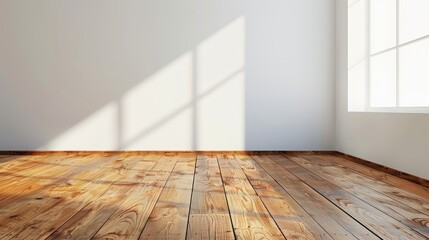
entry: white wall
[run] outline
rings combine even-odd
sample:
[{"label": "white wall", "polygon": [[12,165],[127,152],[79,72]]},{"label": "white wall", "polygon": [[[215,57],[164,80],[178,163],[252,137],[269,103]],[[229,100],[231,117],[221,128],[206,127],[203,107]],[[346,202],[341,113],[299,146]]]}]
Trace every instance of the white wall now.
[{"label": "white wall", "polygon": [[0,2],[0,150],[136,149],[141,150],[331,150],[334,144],[335,33],[335,0],[271,0],[267,1],[191,0],[178,1],[156,0],[96,0],[92,1],[74,0],[55,1],[5,0]]},{"label": "white wall", "polygon": [[336,126],[336,150],[349,154],[396,169],[428,179],[429,179],[429,161],[427,160],[429,155],[429,114],[383,113],[369,113],[347,112],[347,77],[348,73],[347,64],[347,1],[343,0],[337,0],[337,21],[337,89]]},{"label": "white wall", "polygon": [[335,110],[335,1],[327,0],[279,0],[259,1],[247,1],[246,12],[247,16],[246,89],[246,145],[247,149],[311,150],[332,150],[334,146]]}]

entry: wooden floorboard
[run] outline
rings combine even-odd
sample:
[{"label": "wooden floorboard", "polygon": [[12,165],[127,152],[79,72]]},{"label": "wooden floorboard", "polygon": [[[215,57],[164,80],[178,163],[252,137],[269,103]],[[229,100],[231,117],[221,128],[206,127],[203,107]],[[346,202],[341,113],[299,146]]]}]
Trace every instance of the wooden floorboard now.
[{"label": "wooden floorboard", "polygon": [[[381,190],[380,193],[371,187],[379,183],[375,181],[371,181],[369,185],[362,182],[360,176],[357,174],[348,172],[326,161],[311,157],[307,157],[308,161],[305,157],[288,156],[288,159],[298,164],[326,180],[336,184],[337,186],[341,188],[372,206],[392,217],[399,220],[404,225],[418,232],[429,239],[429,228],[426,227],[425,222],[420,221],[420,219],[428,219],[429,215],[422,212],[406,204],[401,200],[396,199],[384,194]],[[424,200],[419,202],[424,205]]]},{"label": "wooden floorboard", "polygon": [[185,239],[186,237],[193,182],[194,176],[196,156],[180,156],[153,210],[148,220],[140,237],[140,239]]},{"label": "wooden floorboard", "polygon": [[334,239],[380,239],[362,225],[361,225],[331,202],[308,185],[292,174],[282,169],[282,167],[267,156],[252,155],[252,158],[257,162],[299,203],[301,207],[305,209],[318,224]]},{"label": "wooden floorboard", "polygon": [[[70,177],[69,179],[56,182],[49,191],[39,190],[40,194],[37,198],[41,204],[38,205],[37,212],[31,211],[35,209],[33,208],[22,213],[23,207],[15,208],[21,215],[12,212],[8,214],[15,214],[12,216],[18,219],[17,223],[19,227],[15,226],[3,239],[43,239],[49,236],[56,229],[60,226],[96,197],[108,189],[113,182],[123,174],[128,175],[127,171],[135,163],[135,157],[119,158],[119,161],[112,162],[113,158],[101,158],[102,162],[111,163],[108,168],[104,163],[93,168],[89,168]],[[29,221],[24,223],[23,216],[28,216]],[[12,223],[9,220],[8,224]]]},{"label": "wooden floorboard", "polygon": [[406,198],[419,199],[425,200],[429,199],[429,188],[420,185],[403,179],[386,173],[348,160],[334,155],[316,155],[313,157],[324,159],[330,161],[334,164],[339,167],[345,168],[349,172],[353,173],[358,172],[362,176],[361,179],[365,181],[377,182],[377,185],[381,185],[387,188],[392,188],[394,194],[399,188],[401,195],[407,195],[403,197]]},{"label": "wooden floorboard", "polygon": [[31,155],[0,155],[0,239],[342,239],[429,239],[429,190],[425,187],[348,160],[334,153],[247,153],[243,152],[207,153],[188,152],[184,153],[103,152],[86,154],[75,152]]},{"label": "wooden floorboard", "polygon": [[285,239],[279,228],[250,183],[234,156],[219,155],[218,159],[220,166],[222,178],[225,186],[225,190],[235,235],[241,239]]},{"label": "wooden floorboard", "polygon": [[77,213],[52,234],[47,239],[87,239],[92,238],[118,208],[129,195],[134,185],[142,182],[144,178],[153,168],[156,164],[160,156],[154,156],[148,155],[143,158],[129,169],[124,171],[120,171],[120,175],[118,179],[112,183],[108,190],[104,192],[101,196],[95,199]]},{"label": "wooden floorboard", "polygon": [[288,192],[257,164],[250,156],[242,155],[235,156],[239,161],[241,167],[252,185],[261,199],[286,238],[289,239],[333,239],[316,221],[290,196]]},{"label": "wooden floorboard", "polygon": [[284,157],[277,155],[272,158],[287,171],[288,171],[296,176],[323,196],[328,199],[338,207],[358,221],[378,236],[382,238],[393,239],[397,238],[402,239],[426,239],[426,238],[412,229],[406,226],[394,218],[363,201],[356,196],[347,192],[347,191],[313,173]]},{"label": "wooden floorboard", "polygon": [[197,159],[190,212],[187,239],[234,239],[234,234],[229,214],[225,191],[220,173],[217,157],[212,155],[206,156],[199,155]]},{"label": "wooden floorboard", "polygon": [[137,184],[133,186],[131,192],[124,201],[96,234],[95,239],[138,239],[155,205],[169,178],[174,167],[175,167],[178,160],[177,156],[163,156],[157,163],[153,169],[148,173],[142,183]]}]

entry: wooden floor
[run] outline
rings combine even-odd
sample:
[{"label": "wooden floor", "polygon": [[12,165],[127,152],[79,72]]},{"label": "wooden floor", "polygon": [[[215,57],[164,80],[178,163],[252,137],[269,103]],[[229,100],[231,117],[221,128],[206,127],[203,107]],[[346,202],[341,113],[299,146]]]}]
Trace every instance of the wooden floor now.
[{"label": "wooden floor", "polygon": [[235,155],[182,153],[156,154],[130,153],[107,153],[78,154],[53,153],[48,155],[16,156],[0,155],[0,239],[235,239],[429,239],[429,190],[421,186],[344,159],[338,155],[318,154]]}]

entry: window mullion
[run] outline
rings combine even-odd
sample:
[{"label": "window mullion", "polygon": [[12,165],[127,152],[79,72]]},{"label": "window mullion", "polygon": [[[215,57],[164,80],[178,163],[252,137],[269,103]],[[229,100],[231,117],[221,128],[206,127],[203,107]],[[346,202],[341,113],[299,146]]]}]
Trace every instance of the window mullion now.
[{"label": "window mullion", "polygon": [[367,110],[369,110],[371,106],[371,97],[370,90],[371,92],[370,81],[371,81],[370,77],[370,73],[371,69],[370,70],[371,56],[371,48],[370,44],[371,38],[371,18],[370,20],[371,10],[370,6],[371,4],[371,0],[367,0],[366,3],[367,4],[366,9],[366,18],[365,16],[366,22],[366,67],[365,96],[365,106]]},{"label": "window mullion", "polygon": [[399,107],[400,105],[399,99],[400,95],[399,82],[399,42],[399,4],[400,0],[396,0],[396,107]]}]

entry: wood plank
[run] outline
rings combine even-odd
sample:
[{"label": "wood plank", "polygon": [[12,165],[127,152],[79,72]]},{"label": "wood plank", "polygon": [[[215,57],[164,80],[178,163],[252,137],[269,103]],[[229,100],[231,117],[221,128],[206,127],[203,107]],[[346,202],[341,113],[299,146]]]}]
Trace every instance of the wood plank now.
[{"label": "wood plank", "polygon": [[17,162],[22,161],[31,157],[35,157],[34,156],[28,155],[23,155],[19,156],[13,155],[1,155],[0,158],[0,166],[7,165],[9,163],[13,162]]},{"label": "wood plank", "polygon": [[[5,164],[2,164],[0,170],[0,177],[1,181],[0,188],[0,205],[4,206],[14,201],[15,199],[36,191],[41,188],[43,184],[39,181],[48,181],[52,179],[41,179],[38,173],[48,172],[46,171],[56,172],[57,176],[66,174],[60,171],[55,171],[49,163],[57,158],[61,159],[65,159],[69,157],[68,155],[60,154],[55,154],[51,156],[13,156],[11,161]],[[76,168],[69,168],[74,170]]]},{"label": "wood plank", "polygon": [[[2,235],[6,235],[2,239],[16,238],[35,239],[46,238],[58,227],[86,205],[92,199],[107,190],[113,182],[124,174],[119,167],[116,172],[109,168],[101,169],[89,169],[79,174],[73,179],[69,179],[66,184],[53,186],[48,192],[41,192],[38,198],[40,201],[35,205],[33,204],[28,207],[21,207],[9,212],[7,216],[2,218],[1,229]],[[123,159],[125,165],[128,160],[134,161],[133,158]],[[114,162],[113,166],[119,164],[119,162]],[[124,166],[126,168],[130,167]]]},{"label": "wood plank", "polygon": [[8,156],[1,159],[0,161],[0,165],[2,168],[0,171],[0,173],[3,169],[3,168],[13,165],[21,164],[29,160],[40,157],[42,156],[32,155],[8,155]]},{"label": "wood plank", "polygon": [[[44,201],[48,199],[55,199],[61,197],[61,191],[67,192],[67,188],[72,186],[68,180],[80,180],[84,182],[87,182],[93,178],[93,174],[100,172],[98,169],[86,168],[88,169],[80,171],[77,175],[70,176],[72,177],[62,179],[60,178],[56,181],[52,181],[49,185],[45,185],[43,189],[38,191],[32,192],[29,194],[19,196],[19,198],[13,201],[2,201],[2,207],[0,210],[0,218],[3,219],[5,213],[10,215],[15,209],[26,209],[26,204],[27,206],[30,201],[35,207],[35,203],[37,207],[38,202]],[[98,160],[102,163],[107,164],[116,159],[115,154],[111,156]],[[38,182],[34,184],[39,184]],[[117,155],[118,157],[121,155]],[[8,217],[5,218],[8,219]]]},{"label": "wood plank", "polygon": [[428,188],[385,173],[377,170],[371,169],[363,165],[358,164],[336,156],[322,156],[317,155],[314,157],[320,158],[335,163],[338,167],[345,168],[352,171],[352,173],[359,173],[361,174],[355,175],[363,184],[368,185],[372,188],[394,199],[401,201],[407,201],[407,204],[416,209],[426,214],[429,214],[429,194]]},{"label": "wood plank", "polygon": [[240,239],[285,239],[285,238],[265,207],[263,203],[254,190],[252,186],[241,169],[238,163],[233,156],[218,155],[218,159],[224,184],[229,208],[235,235]]},{"label": "wood plank", "polygon": [[217,160],[216,155],[199,155],[197,158],[192,197],[187,239],[234,239],[234,236],[231,221],[228,210],[228,206]]},{"label": "wood plank", "polygon": [[[0,210],[0,217],[4,216],[5,213],[9,214],[13,209],[20,208],[24,205],[26,205],[28,201],[51,198],[45,194],[51,192],[59,187],[63,187],[64,183],[71,179],[85,181],[90,181],[93,176],[88,175],[88,171],[93,172],[99,172],[98,170],[103,166],[111,166],[112,162],[110,161],[116,161],[116,164],[123,162],[126,156],[120,155],[112,155],[104,158],[100,158],[90,164],[83,167],[71,167],[66,169],[65,172],[51,173],[53,176],[57,175],[57,177],[47,178],[48,179],[43,178],[38,181],[27,181],[21,185],[15,186],[7,190],[1,190],[1,195],[6,196],[5,198],[0,201],[2,207]],[[86,161],[86,158],[81,158],[82,161]]]},{"label": "wood plank", "polygon": [[[0,164],[1,167],[0,172],[1,173],[8,170],[12,167],[16,166],[20,166],[22,167],[30,163],[38,163],[45,164],[50,163],[54,164],[55,163],[60,164],[67,160],[72,158],[85,157],[92,157],[99,156],[103,157],[108,155],[102,154],[80,155],[76,154],[64,153],[54,153],[56,154],[44,155],[14,155],[7,158],[1,159]],[[84,164],[84,162],[81,163]]]},{"label": "wood plank", "polygon": [[429,180],[424,178],[413,175],[403,171],[386,166],[360,158],[350,155],[343,153],[337,152],[332,155],[335,156],[340,156],[344,158],[349,161],[354,162],[385,173],[389,175],[394,176],[412,183],[423,186],[428,190],[429,190]]},{"label": "wood plank", "polygon": [[234,239],[234,235],[231,227],[230,218],[229,214],[218,214],[220,213],[212,214],[197,214],[193,213],[195,214],[190,214],[189,219],[189,226],[187,239],[197,239],[201,240],[210,239]]},{"label": "wood plank", "polygon": [[373,232],[382,238],[393,239],[426,239],[425,237],[404,225],[395,219],[389,216],[347,192],[335,185],[312,173],[282,156],[276,155],[272,159],[285,169],[299,178],[329,200]]},{"label": "wood plank", "polygon": [[386,239],[429,239],[429,199],[425,197],[426,188],[370,169],[335,155],[316,153],[273,154],[268,155],[225,152],[224,154],[201,154],[197,157],[195,152],[170,153],[110,152],[75,153],[72,152],[0,157],[0,239],[15,239],[139,239],[231,239],[235,238],[302,239],[379,239],[372,231]]},{"label": "wood plank", "polygon": [[[146,155],[143,160],[138,162],[129,172],[124,174],[111,185],[107,191],[98,198],[95,198],[87,205],[48,237],[47,239],[69,239],[67,240],[76,239],[88,239],[92,238],[108,219],[118,208],[121,204],[128,196],[135,184],[143,180],[146,173],[150,171],[155,166],[157,162],[162,156],[160,155],[154,157],[150,155]],[[144,176],[140,181],[136,181],[129,175],[137,175],[140,174]]]},{"label": "wood plank", "polygon": [[[66,179],[52,183],[51,185],[47,186],[43,189],[27,195],[20,196],[15,200],[6,204],[4,200],[0,211],[0,232],[3,233],[7,230],[18,226],[14,224],[22,224],[53,206],[57,205],[65,199],[65,197],[74,195],[75,187],[84,187],[89,183],[91,179],[99,174],[100,177],[104,172],[97,169],[89,169],[78,174],[73,177],[75,178]],[[107,165],[110,159],[114,159],[111,157],[100,160],[105,161]],[[29,204],[31,204],[31,208],[29,208]]]},{"label": "wood plank", "polygon": [[362,185],[359,180],[353,177],[353,173],[337,167],[329,165],[329,162],[317,158],[307,157],[309,160],[303,157],[298,157],[290,155],[286,155],[288,159],[341,188],[372,206],[385,213],[410,228],[418,232],[422,235],[429,238],[429,216],[415,210],[400,202],[394,200],[368,187]]},{"label": "wood plank", "polygon": [[407,191],[416,195],[424,199],[429,199],[429,188],[409,181],[389,174],[361,164],[353,162],[343,157],[339,157],[338,155],[318,155],[313,156],[334,162],[339,165],[353,171],[355,171],[370,177],[371,178],[378,180],[391,185]]},{"label": "wood plank", "polygon": [[325,230],[318,225],[314,220],[282,187],[251,158],[246,155],[235,155],[242,169],[260,198],[287,239],[332,239]]},{"label": "wood plank", "polygon": [[173,155],[165,155],[158,161],[153,169],[147,173],[145,179],[139,184],[133,187],[131,191],[125,200],[101,228],[94,237],[94,239],[138,239],[167,181],[177,161],[177,156]]},{"label": "wood plank", "polygon": [[49,163],[49,160],[61,157],[62,158],[67,158],[68,156],[63,154],[58,156],[58,154],[54,156],[40,156],[36,155],[26,156],[11,156],[0,161],[0,175],[2,178],[2,182],[8,179],[17,177],[16,173],[19,173],[24,170],[28,169],[32,169],[36,167],[46,167],[46,164]]},{"label": "wood plank", "polygon": [[286,171],[279,165],[271,159],[266,156],[260,155],[251,155],[251,157],[285,189],[310,215],[318,224],[322,226],[329,235],[338,239],[380,239],[367,229],[358,223],[356,221],[317,192],[292,174]]},{"label": "wood plank", "polygon": [[210,213],[219,214],[228,214],[228,206],[226,200],[225,193],[224,189],[216,156],[203,156],[199,155],[196,165],[195,179],[194,183],[191,208],[191,213],[200,214],[206,214]]},{"label": "wood plank", "polygon": [[157,202],[148,220],[140,237],[140,239],[185,239],[186,237],[188,220],[195,168],[196,156],[192,154],[193,155],[187,156],[181,155]]},{"label": "wood plank", "polygon": [[[98,166],[105,165],[106,158],[103,158],[96,155],[81,157],[67,156],[61,156],[57,158],[54,156],[46,158],[40,163],[42,166],[38,167],[32,164],[33,161],[29,162],[30,168],[22,170],[16,173],[9,173],[10,176],[2,179],[2,186],[0,186],[0,191],[2,195],[0,198],[0,204],[5,205],[14,201],[17,197],[24,196],[42,189],[46,186],[49,186],[56,182],[61,181],[79,173],[86,169],[92,168]],[[69,162],[78,162],[76,161],[85,162],[78,167],[74,165],[68,165]],[[51,164],[56,161],[63,161],[63,164]],[[42,164],[46,160],[46,164]]]}]

